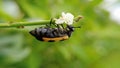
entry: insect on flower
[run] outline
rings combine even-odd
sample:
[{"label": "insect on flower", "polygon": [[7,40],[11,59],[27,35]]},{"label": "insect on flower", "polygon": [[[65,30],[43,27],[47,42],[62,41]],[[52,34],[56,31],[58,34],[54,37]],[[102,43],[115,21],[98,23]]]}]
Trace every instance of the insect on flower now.
[{"label": "insect on flower", "polygon": [[[73,22],[74,16],[70,13],[65,13],[67,14],[63,13],[62,12],[62,17],[58,18],[60,19],[55,19],[54,22],[52,18],[49,25],[48,23],[47,25],[43,27],[35,28],[34,30],[30,31],[30,34],[34,36],[37,40],[49,42],[61,41],[66,40],[70,38],[72,33],[74,30],[74,28],[81,28],[79,27],[74,27],[71,25]],[[63,24],[66,24],[64,27]]]}]

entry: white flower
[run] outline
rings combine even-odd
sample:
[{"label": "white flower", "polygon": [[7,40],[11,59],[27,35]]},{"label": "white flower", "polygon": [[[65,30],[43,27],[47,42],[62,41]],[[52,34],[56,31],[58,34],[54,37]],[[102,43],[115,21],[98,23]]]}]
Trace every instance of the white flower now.
[{"label": "white flower", "polygon": [[62,16],[64,20],[65,23],[69,25],[73,24],[73,22],[74,16],[70,13],[66,13],[66,15],[63,11],[62,13]]},{"label": "white flower", "polygon": [[59,19],[55,19],[55,23],[58,24],[63,24],[65,22],[63,18],[61,16]]},{"label": "white flower", "polygon": [[58,18],[60,19],[55,19],[55,23],[57,24],[61,24],[65,23],[69,25],[73,24],[73,22],[74,16],[70,13],[66,13],[66,15],[63,11],[62,13],[62,17]]}]

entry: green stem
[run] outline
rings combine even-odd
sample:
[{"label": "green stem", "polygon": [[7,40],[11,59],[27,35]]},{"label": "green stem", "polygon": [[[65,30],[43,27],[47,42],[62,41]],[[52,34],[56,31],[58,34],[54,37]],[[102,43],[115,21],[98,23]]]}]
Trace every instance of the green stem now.
[{"label": "green stem", "polygon": [[0,28],[5,28],[14,27],[27,26],[40,25],[44,25],[49,23],[51,21],[49,20],[40,20],[42,21],[32,22],[21,22],[9,23],[0,23]]}]

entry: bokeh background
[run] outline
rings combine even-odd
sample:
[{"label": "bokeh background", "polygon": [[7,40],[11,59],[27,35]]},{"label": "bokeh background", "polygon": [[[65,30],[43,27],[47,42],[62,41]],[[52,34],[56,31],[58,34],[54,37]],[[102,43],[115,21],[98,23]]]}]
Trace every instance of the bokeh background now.
[{"label": "bokeh background", "polygon": [[60,42],[51,42],[53,43],[47,42],[42,42],[37,40],[32,36],[28,32],[36,27],[38,27],[41,25],[35,26],[29,26],[22,29],[18,28],[0,28],[0,68],[120,68],[120,16],[120,1],[118,0],[0,0],[0,23],[6,23],[24,21],[25,21],[48,20],[53,17],[57,17],[57,16],[61,15],[61,12],[69,12],[76,16],[78,15],[82,15],[83,19],[73,25],[76,26],[80,25],[83,28],[79,29],[76,29],[71,38],[68,40]]}]

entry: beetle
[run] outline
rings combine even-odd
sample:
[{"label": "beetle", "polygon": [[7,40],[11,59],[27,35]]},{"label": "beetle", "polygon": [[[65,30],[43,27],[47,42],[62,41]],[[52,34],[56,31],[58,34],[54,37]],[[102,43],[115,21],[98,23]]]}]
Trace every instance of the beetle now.
[{"label": "beetle", "polygon": [[81,28],[79,27],[74,27],[71,25],[66,25],[66,27],[63,27],[63,25],[53,24],[55,27],[53,28],[54,27],[50,27],[52,26],[50,21],[50,24],[43,27],[36,28],[33,30],[29,32],[32,36],[34,36],[37,40],[49,42],[53,42],[66,40],[70,38],[72,33],[74,30],[74,28]]}]

